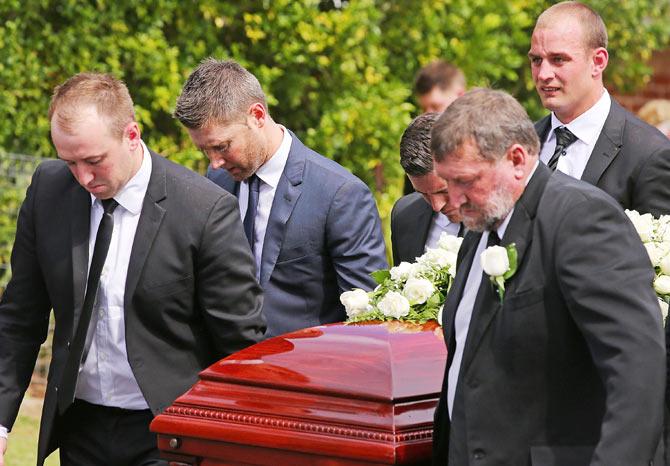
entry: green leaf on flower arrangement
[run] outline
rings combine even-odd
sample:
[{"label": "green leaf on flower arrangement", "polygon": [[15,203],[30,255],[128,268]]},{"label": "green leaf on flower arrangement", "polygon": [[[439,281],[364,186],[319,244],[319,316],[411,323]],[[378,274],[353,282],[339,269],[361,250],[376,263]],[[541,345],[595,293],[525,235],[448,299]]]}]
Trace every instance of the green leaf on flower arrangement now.
[{"label": "green leaf on flower arrangement", "polygon": [[373,272],[370,274],[372,278],[376,281],[377,284],[382,285],[387,279],[391,278],[390,271],[388,270],[380,270]]},{"label": "green leaf on flower arrangement", "polygon": [[506,247],[509,263],[509,269],[502,276],[503,280],[506,280],[513,276],[516,273],[518,264],[517,265],[518,258],[518,254],[515,243],[508,244]]},{"label": "green leaf on flower arrangement", "polygon": [[429,299],[427,300],[425,304],[427,308],[434,308],[438,307],[442,304],[444,300],[444,296],[443,295],[440,291],[437,291],[431,295]]}]

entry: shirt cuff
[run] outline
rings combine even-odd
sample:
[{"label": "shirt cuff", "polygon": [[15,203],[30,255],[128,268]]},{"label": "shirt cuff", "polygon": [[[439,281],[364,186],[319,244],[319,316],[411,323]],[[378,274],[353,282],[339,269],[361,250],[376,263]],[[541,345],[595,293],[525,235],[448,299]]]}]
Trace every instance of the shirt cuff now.
[{"label": "shirt cuff", "polygon": [[8,435],[8,430],[4,426],[0,425],[0,438],[3,438],[7,439]]}]

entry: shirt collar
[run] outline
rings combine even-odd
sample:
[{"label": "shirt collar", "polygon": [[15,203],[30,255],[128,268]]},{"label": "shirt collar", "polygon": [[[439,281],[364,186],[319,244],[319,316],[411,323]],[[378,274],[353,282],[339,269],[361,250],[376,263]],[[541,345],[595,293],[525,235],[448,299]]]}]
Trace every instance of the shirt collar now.
[{"label": "shirt collar", "polygon": [[[138,215],[141,211],[144,199],[151,175],[152,167],[151,157],[147,148],[143,141],[140,141],[143,155],[141,166],[135,174],[126,184],[114,197],[121,207],[127,210],[134,215]],[[91,194],[91,200],[92,204],[96,201],[96,197]]]},{"label": "shirt collar", "polygon": [[604,89],[600,99],[590,108],[565,126],[552,111],[551,118],[551,130],[549,134],[548,141],[555,137],[554,132],[555,128],[562,126],[566,127],[580,140],[589,145],[593,145],[597,140],[608,116],[611,105],[611,99],[608,91]]},{"label": "shirt collar", "polygon": [[276,152],[271,156],[269,160],[256,171],[256,175],[266,184],[271,186],[273,189],[277,187],[287,161],[292,141],[292,138],[287,129],[283,126],[279,125],[283,132],[282,142]]}]

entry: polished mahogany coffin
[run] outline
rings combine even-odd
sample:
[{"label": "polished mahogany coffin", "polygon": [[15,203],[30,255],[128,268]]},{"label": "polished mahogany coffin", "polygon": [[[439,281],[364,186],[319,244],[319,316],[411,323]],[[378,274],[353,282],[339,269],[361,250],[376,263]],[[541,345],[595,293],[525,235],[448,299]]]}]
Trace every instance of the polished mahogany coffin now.
[{"label": "polished mahogany coffin", "polygon": [[420,326],[397,322],[355,324],[335,324],[309,328],[267,340],[225,358],[202,372],[199,381],[152,422],[151,430],[158,433],[159,447],[163,456],[175,465],[383,465],[394,464],[417,465],[430,463],[433,417],[439,394],[446,361],[446,351],[441,331],[434,321]]}]

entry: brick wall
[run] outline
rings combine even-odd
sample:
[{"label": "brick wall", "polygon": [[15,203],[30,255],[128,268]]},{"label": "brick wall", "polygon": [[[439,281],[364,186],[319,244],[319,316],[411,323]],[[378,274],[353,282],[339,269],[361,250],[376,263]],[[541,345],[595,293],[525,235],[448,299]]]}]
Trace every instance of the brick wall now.
[{"label": "brick wall", "polygon": [[622,105],[635,113],[643,104],[652,99],[670,99],[670,48],[664,50],[656,52],[652,55],[651,65],[653,69],[653,74],[650,82],[644,87],[638,90],[635,94],[629,95],[623,95],[613,91],[613,94]]}]

